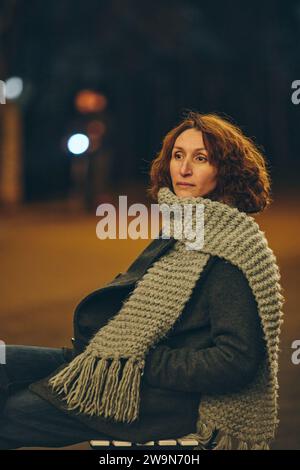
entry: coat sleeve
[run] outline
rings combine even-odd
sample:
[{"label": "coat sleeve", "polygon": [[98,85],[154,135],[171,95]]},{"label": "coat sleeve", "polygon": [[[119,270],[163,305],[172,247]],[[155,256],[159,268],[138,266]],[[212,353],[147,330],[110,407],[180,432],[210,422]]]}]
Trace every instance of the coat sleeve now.
[{"label": "coat sleeve", "polygon": [[159,345],[148,353],[145,358],[145,365],[143,378],[154,387],[164,388],[176,391],[216,394],[237,391],[252,380],[266,351],[264,336],[256,300],[245,275],[240,269],[227,261],[221,260],[213,269],[204,286],[205,295],[208,295],[209,314],[210,318],[212,346],[203,349],[184,347],[175,349],[165,345]]}]

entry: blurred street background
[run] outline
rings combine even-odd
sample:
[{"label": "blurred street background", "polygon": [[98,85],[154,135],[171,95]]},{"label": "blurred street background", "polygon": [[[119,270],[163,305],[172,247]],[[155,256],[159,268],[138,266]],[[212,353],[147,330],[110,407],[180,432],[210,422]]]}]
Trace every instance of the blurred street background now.
[{"label": "blurred street background", "polygon": [[[99,240],[96,235],[96,209],[103,201],[118,205],[118,195],[128,195],[128,205],[137,202],[151,206],[145,190],[149,185],[149,165],[159,150],[165,134],[180,121],[183,111],[214,112],[229,117],[260,145],[267,160],[272,182],[273,205],[256,218],[278,259],[286,299],[280,359],[280,425],[273,449],[300,449],[300,365],[291,363],[292,341],[300,340],[299,295],[300,263],[299,231],[300,173],[300,91],[297,99],[292,97],[300,77],[300,1],[204,2],[193,0],[160,0],[153,3],[135,0],[56,0],[46,3],[33,0],[3,0],[0,4],[0,264],[1,268],[0,337],[5,343],[60,347],[71,346],[73,312],[81,298],[101,286],[127,267],[151,240]],[[88,449],[87,442],[67,448]]]}]

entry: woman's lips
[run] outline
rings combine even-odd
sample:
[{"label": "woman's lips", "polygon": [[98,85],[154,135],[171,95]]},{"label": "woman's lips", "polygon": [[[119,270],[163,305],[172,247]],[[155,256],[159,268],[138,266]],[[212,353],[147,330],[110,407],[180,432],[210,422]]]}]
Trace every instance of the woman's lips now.
[{"label": "woman's lips", "polygon": [[193,187],[194,185],[193,184],[183,183],[177,183],[177,185],[184,187]]}]

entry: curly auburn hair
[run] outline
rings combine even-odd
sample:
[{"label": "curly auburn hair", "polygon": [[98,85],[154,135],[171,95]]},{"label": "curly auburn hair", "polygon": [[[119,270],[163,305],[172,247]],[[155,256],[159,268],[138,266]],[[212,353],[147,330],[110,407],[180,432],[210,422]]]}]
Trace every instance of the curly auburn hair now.
[{"label": "curly auburn hair", "polygon": [[265,159],[261,151],[249,137],[245,136],[240,128],[217,114],[201,114],[190,110],[185,118],[175,127],[168,132],[164,138],[162,147],[152,162],[150,168],[150,176],[151,184],[147,191],[151,198],[157,201],[157,193],[162,186],[166,186],[173,190],[169,167],[173,147],[178,135],[187,129],[194,128],[202,132],[205,145],[207,149],[210,162],[217,168],[217,185],[212,191],[204,196],[227,204],[247,213],[257,213],[261,212],[272,203],[269,173]]}]

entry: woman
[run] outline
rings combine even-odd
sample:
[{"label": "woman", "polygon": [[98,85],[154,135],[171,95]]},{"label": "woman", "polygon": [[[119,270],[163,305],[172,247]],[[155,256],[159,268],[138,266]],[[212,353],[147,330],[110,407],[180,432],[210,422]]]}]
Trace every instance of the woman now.
[{"label": "woman", "polygon": [[[208,448],[216,434],[218,439],[215,449],[268,449],[278,424],[277,413],[278,385],[277,381],[278,351],[283,299],[276,259],[259,227],[249,214],[262,212],[270,203],[270,181],[264,158],[256,146],[235,125],[216,115],[191,113],[166,135],[162,148],[151,165],[149,194],[162,206],[179,209],[179,219],[171,215],[168,234],[163,224],[163,235],[150,243],[124,274],[120,273],[112,282],[85,297],[75,309],[73,348],[46,348],[18,346],[7,346],[7,365],[1,366],[3,406],[0,430],[0,446],[5,449],[26,446],[62,446],[93,438],[106,437],[129,440],[141,443],[162,438],[190,436],[197,437],[200,448]],[[204,210],[204,236],[196,247],[192,242],[199,208]],[[178,237],[178,222],[185,224],[186,231]],[[185,213],[186,204],[193,210]]]}]

